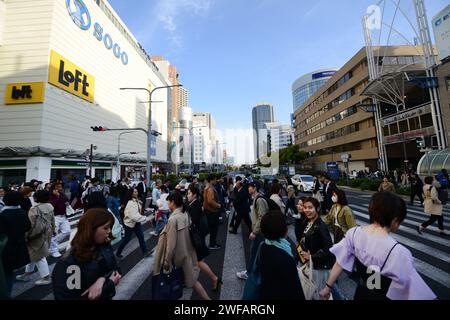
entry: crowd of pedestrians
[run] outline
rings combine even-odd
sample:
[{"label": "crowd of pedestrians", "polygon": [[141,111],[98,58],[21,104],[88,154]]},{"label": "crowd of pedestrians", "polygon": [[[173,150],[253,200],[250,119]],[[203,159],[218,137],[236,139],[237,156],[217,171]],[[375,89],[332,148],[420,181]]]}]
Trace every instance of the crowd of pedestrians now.
[{"label": "crowd of pedestrians", "polygon": [[[15,281],[29,281],[36,270],[40,273],[36,285],[53,285],[54,299],[74,299],[105,300],[112,299],[122,276],[118,263],[123,259],[122,253],[134,235],[137,237],[143,258],[154,256],[153,276],[169,273],[176,269],[182,270],[184,287],[193,288],[201,299],[209,300],[210,296],[198,279],[201,271],[208,277],[211,291],[218,291],[223,283],[221,276],[209,266],[205,259],[214,251],[223,249],[217,238],[219,226],[225,220],[230,234],[244,233],[251,243],[250,254],[245,270],[236,273],[237,278],[246,282],[246,290],[257,276],[261,281],[257,299],[375,299],[435,299],[434,295],[415,271],[411,253],[391,237],[406,217],[406,204],[395,192],[395,184],[385,177],[369,206],[370,226],[358,227],[344,191],[338,188],[329,176],[322,174],[315,178],[312,195],[298,197],[297,188],[289,178],[286,186],[276,179],[269,182],[254,180],[249,176],[232,178],[210,175],[202,181],[192,178],[171,188],[170,182],[157,180],[149,189],[145,177],[134,187],[128,177],[115,183],[108,181],[102,184],[97,178],[86,177],[82,182],[74,178],[66,186],[69,196],[64,191],[62,182],[58,180],[46,184],[35,180],[20,186],[12,182],[7,188],[0,188],[0,234],[7,236],[7,243],[2,255],[2,263],[9,296]],[[426,177],[423,184],[418,174],[410,173],[411,203],[418,197],[430,219],[417,227],[417,232],[422,234],[428,226],[437,221],[441,234],[445,235],[442,214],[449,185],[448,174],[444,171],[434,177]],[[339,277],[344,272],[351,274],[358,280],[355,297],[345,297],[339,286]],[[68,268],[76,266],[83,276],[82,287],[75,290],[67,287]],[[367,269],[377,267],[383,284],[380,289],[371,292],[367,286]],[[144,237],[145,224],[153,225],[151,235],[158,238],[155,251],[150,251]],[[68,216],[74,212],[83,213],[72,236]],[[47,260],[48,256],[58,259],[51,275]],[[288,241],[288,229],[289,224],[294,224],[295,240]],[[308,273],[316,287],[313,294],[308,290]],[[68,250],[60,252],[60,245],[69,238]],[[400,262],[409,272],[401,272]],[[23,272],[16,275],[15,271],[24,267]],[[118,246],[115,253],[112,246],[117,242]]]}]

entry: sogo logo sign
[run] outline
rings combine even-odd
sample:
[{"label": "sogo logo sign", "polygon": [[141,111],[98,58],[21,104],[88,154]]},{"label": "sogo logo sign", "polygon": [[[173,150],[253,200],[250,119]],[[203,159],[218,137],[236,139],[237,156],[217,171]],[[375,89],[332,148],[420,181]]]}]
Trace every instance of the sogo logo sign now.
[{"label": "sogo logo sign", "polygon": [[[82,30],[87,31],[90,29],[92,22],[90,14],[88,8],[82,0],[66,0],[66,6],[69,14],[75,24]],[[93,36],[99,41],[103,41],[104,45],[107,50],[112,50],[115,57],[121,60],[124,65],[128,65],[128,56],[126,52],[121,50],[120,46],[114,42],[111,36],[107,33],[104,34],[104,31],[102,27],[99,23],[94,23],[94,29]]]}]

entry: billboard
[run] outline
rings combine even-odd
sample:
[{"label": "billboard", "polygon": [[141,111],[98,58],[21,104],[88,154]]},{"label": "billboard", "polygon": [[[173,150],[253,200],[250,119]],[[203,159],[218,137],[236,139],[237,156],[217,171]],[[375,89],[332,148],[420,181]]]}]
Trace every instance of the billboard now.
[{"label": "billboard", "polygon": [[432,21],[432,25],[434,32],[436,44],[438,51],[438,56],[441,61],[445,59],[450,56],[450,4],[445,9],[440,12],[434,17]]}]

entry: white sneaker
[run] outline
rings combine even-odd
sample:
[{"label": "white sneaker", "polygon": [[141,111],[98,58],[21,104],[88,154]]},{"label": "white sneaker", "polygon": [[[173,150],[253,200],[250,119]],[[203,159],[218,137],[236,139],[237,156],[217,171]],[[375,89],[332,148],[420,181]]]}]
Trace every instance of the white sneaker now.
[{"label": "white sneaker", "polygon": [[237,272],[236,274],[239,279],[246,280],[248,279],[248,275],[246,269],[245,271]]},{"label": "white sneaker", "polygon": [[48,278],[43,278],[41,279],[36,281],[35,284],[36,285],[38,286],[43,285],[48,285],[52,283],[52,281]]},{"label": "white sneaker", "polygon": [[159,236],[159,234],[155,231],[153,231],[149,233],[153,236]]},{"label": "white sneaker", "polygon": [[51,254],[53,256],[51,257],[58,258],[62,256],[61,253],[57,252],[55,252]]},{"label": "white sneaker", "polygon": [[30,275],[22,274],[21,275],[17,275],[16,278],[17,281],[26,282],[30,280]]}]

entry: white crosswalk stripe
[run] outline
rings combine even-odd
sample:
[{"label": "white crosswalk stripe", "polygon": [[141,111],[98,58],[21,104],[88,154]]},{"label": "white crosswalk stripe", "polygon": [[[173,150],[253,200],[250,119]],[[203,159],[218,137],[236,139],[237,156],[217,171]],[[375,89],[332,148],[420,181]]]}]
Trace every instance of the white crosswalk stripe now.
[{"label": "white crosswalk stripe", "polygon": [[[412,228],[402,224],[399,230],[400,230],[404,231],[410,235],[414,236],[418,236],[442,245],[447,246],[450,244],[450,240],[446,239],[442,237],[429,234],[428,234],[424,232],[422,236],[420,236],[417,232],[415,228]],[[363,207],[356,205],[350,205],[351,208],[356,210],[353,211],[357,217],[362,218],[369,219],[369,216],[367,212],[361,211],[355,211],[358,210],[364,210],[364,207]],[[408,222],[414,225],[418,225],[418,223],[414,221],[410,221],[407,217],[404,222]],[[449,256],[449,260],[450,262],[450,258]]]}]

